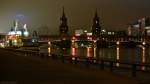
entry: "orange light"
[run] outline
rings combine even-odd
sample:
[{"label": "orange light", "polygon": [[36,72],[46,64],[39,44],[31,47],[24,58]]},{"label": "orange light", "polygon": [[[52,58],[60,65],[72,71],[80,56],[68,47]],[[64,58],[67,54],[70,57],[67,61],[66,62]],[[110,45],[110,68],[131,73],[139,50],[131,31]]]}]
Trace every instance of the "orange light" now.
[{"label": "orange light", "polygon": [[87,48],[86,52],[87,51],[86,53],[88,58],[89,56],[90,58],[90,48]]},{"label": "orange light", "polygon": [[51,52],[51,48],[49,46],[48,51],[48,56],[50,56]]},{"label": "orange light", "polygon": [[72,48],[72,56],[75,56],[76,49],[74,48]]},{"label": "orange light", "polygon": [[[145,47],[143,47],[142,50],[142,63],[143,65],[146,61],[145,56]],[[142,66],[141,69],[144,70],[145,70],[145,66]]]},{"label": "orange light", "polygon": [[96,48],[94,48],[94,58],[96,58]]},{"label": "orange light", "polygon": [[[119,61],[120,57],[120,53],[119,55],[120,50],[118,46],[117,49],[117,55],[116,60]],[[116,63],[116,66],[119,66],[119,63]]]}]

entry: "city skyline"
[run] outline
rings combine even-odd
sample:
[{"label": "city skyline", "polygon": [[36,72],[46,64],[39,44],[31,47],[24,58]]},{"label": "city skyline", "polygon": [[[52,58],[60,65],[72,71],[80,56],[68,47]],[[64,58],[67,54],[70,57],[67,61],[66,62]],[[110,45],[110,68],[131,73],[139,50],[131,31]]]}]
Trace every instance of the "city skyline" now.
[{"label": "city skyline", "polygon": [[0,21],[0,32],[8,32],[10,29],[12,25],[15,18],[19,18],[23,23],[27,23],[29,29],[35,30],[36,29],[42,27],[48,27],[49,29],[49,33],[51,34],[55,34],[52,32],[59,32],[60,18],[62,15],[62,8],[64,5],[65,9],[65,13],[68,20],[69,31],[71,31],[74,29],[79,28],[83,28],[91,31],[92,21],[96,9],[97,9],[100,20],[103,29],[104,28],[105,28],[109,30],[124,30],[127,28],[128,24],[133,22],[140,18],[150,15],[150,11],[146,11],[150,8],[149,4],[150,1],[146,0],[131,0],[133,1],[127,0],[116,0],[118,1],[110,0],[108,1],[104,0],[100,0],[102,1],[96,0],[92,1],[88,0],[84,1],[76,0],[71,1],[67,0],[62,1],[60,0],[54,1],[56,0],[50,0],[52,1],[46,0],[41,0],[37,2],[36,0],[27,1],[23,0],[22,1],[16,0],[12,0],[8,2],[7,0],[2,0],[0,6],[1,13],[0,16],[1,20]]}]

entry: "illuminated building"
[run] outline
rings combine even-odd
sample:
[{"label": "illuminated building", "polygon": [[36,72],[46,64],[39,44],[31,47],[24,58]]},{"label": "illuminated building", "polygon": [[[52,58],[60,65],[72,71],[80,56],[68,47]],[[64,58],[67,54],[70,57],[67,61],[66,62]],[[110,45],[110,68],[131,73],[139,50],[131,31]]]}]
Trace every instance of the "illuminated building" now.
[{"label": "illuminated building", "polygon": [[148,35],[149,37],[150,33],[150,18],[146,17],[146,18],[139,19],[136,23],[132,24],[128,27],[128,35],[131,36],[143,36]]},{"label": "illuminated building", "polygon": [[27,25],[25,24],[24,23],[23,27],[19,28],[20,24],[19,26],[18,21],[17,19],[14,23],[14,25],[8,33],[7,38],[7,46],[19,47],[23,45],[22,39],[29,37],[29,33],[27,29]]}]

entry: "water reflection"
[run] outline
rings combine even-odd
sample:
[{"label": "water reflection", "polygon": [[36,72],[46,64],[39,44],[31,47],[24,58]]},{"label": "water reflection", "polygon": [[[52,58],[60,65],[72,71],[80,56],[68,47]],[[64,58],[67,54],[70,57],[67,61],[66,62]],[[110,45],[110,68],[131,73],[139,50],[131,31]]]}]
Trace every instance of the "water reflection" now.
[{"label": "water reflection", "polygon": [[97,51],[96,47],[95,49],[94,47],[94,58],[98,57],[97,56],[96,54],[97,54],[96,50]]},{"label": "water reflection", "polygon": [[51,49],[52,48],[48,47],[48,56],[51,56]]},{"label": "water reflection", "polygon": [[71,48],[72,57],[73,56],[77,55],[76,54],[76,49],[75,48]]},{"label": "water reflection", "polygon": [[117,45],[117,49],[116,58],[117,61],[116,66],[119,66],[120,56],[120,49]]},{"label": "water reflection", "polygon": [[[148,47],[140,46],[142,47],[127,48],[119,46],[114,47],[110,48],[99,48],[99,49],[95,47],[94,48],[90,47],[78,47],[78,48],[73,46],[73,47],[69,49],[65,49],[62,53],[60,48],[59,50],[58,47],[54,49],[52,47],[50,48],[49,46],[48,51],[48,52],[49,57],[51,53],[60,54],[60,53],[62,54],[66,54],[71,56],[86,57],[92,57],[98,59],[105,59],[114,60],[118,62],[117,64],[116,62],[116,66],[122,66],[118,63],[120,62],[139,63],[143,64],[148,63],[150,62],[150,51],[149,53],[150,48]],[[143,70],[147,69],[143,66],[141,66],[141,69]]]},{"label": "water reflection", "polygon": [[86,57],[89,58],[91,54],[90,52],[90,48],[86,48]]},{"label": "water reflection", "polygon": [[[145,47],[142,47],[142,64],[145,64],[146,61],[145,56]],[[141,69],[144,70],[145,70],[145,66],[142,66]]]}]

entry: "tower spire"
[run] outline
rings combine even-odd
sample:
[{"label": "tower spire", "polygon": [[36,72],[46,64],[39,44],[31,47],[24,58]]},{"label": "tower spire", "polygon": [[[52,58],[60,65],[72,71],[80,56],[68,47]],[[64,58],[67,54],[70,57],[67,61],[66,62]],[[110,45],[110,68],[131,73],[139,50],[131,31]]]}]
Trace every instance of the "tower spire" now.
[{"label": "tower spire", "polygon": [[62,8],[63,12],[62,10],[62,15],[61,20],[67,20],[65,13],[64,6]]},{"label": "tower spire", "polygon": [[62,8],[63,12],[63,16],[65,16],[64,7],[64,5]]},{"label": "tower spire", "polygon": [[98,21],[99,23],[98,11],[97,13],[97,9],[96,7],[95,14],[93,21]]},{"label": "tower spire", "polygon": [[60,18],[61,22],[59,29],[60,33],[60,35],[66,35],[68,33],[68,29],[67,20],[64,9],[64,7],[61,9],[63,9],[62,13],[62,17]]},{"label": "tower spire", "polygon": [[99,21],[98,12],[97,14],[97,9],[96,9],[94,18],[93,19],[92,34],[95,36],[99,36],[101,31],[101,27],[99,23],[101,23]]},{"label": "tower spire", "polygon": [[98,17],[97,9],[96,7],[95,13],[95,17]]}]

